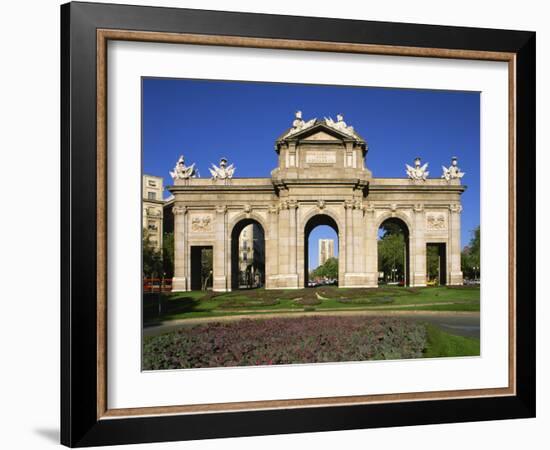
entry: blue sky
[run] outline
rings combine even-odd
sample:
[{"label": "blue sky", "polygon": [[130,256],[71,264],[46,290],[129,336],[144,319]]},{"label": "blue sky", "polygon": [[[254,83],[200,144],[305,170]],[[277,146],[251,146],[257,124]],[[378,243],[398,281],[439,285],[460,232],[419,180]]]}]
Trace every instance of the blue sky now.
[{"label": "blue sky", "polygon": [[[468,188],[462,198],[462,247],[469,242],[472,230],[479,224],[479,175],[480,109],[479,92],[446,91],[270,83],[174,79],[143,78],[143,172],[164,177],[165,184],[171,184],[169,173],[181,153],[189,164],[195,161],[202,176],[207,177],[210,163],[217,163],[222,155],[237,167],[235,177],[268,177],[277,163],[274,141],[285,130],[290,127],[296,110],[302,110],[304,119],[329,117],[343,112],[345,121],[364,137],[369,147],[366,164],[375,177],[405,177],[405,163],[411,164],[416,155],[429,164],[430,177],[441,177],[441,165],[448,165],[452,156],[457,156],[462,170],[467,173],[462,181]],[[319,227],[312,231],[310,239],[310,256],[311,268],[317,265],[317,239],[337,237],[329,227]]]}]

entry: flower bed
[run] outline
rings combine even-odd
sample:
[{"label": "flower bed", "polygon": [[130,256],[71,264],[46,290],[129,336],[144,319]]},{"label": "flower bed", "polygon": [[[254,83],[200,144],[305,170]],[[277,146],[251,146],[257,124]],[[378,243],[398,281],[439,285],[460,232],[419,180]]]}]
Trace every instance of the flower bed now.
[{"label": "flower bed", "polygon": [[315,317],[267,319],[246,319],[232,322],[217,322],[188,327],[162,335],[145,338],[143,352],[143,370],[241,366],[302,363],[357,361],[379,359],[405,359],[421,357],[427,342],[426,330],[424,325],[411,321],[387,318],[341,317]]}]

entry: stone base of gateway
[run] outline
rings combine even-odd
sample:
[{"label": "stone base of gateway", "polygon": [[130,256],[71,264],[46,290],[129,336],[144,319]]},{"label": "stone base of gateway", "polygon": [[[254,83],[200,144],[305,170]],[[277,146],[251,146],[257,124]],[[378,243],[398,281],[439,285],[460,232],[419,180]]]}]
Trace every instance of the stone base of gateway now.
[{"label": "stone base of gateway", "polygon": [[378,283],[377,284],[378,274],[373,272],[372,274],[366,273],[345,273],[344,276],[343,283],[339,283],[339,287],[350,288],[368,288],[377,287]]},{"label": "stone base of gateway", "polygon": [[288,274],[286,275],[279,275],[269,276],[266,281],[266,289],[272,289],[270,290],[281,289],[294,289],[303,288],[299,284],[298,274]]},{"label": "stone base of gateway", "polygon": [[[377,275],[365,274],[346,274],[344,278],[344,284],[338,284],[338,288],[377,288],[379,283],[373,278]],[[301,289],[304,287],[299,284],[297,275],[283,275],[270,277],[267,281],[265,288],[267,290],[294,289]],[[192,290],[186,278],[173,278],[172,285],[172,292],[186,292]],[[226,280],[221,278],[214,281],[213,292],[230,292],[233,290],[226,285]],[[462,273],[453,273],[450,277],[450,281],[447,285],[463,285]],[[426,281],[417,283],[411,283],[409,287],[427,287]]]},{"label": "stone base of gateway", "polygon": [[463,285],[463,273],[461,272],[451,272],[449,278],[449,285]]},{"label": "stone base of gateway", "polygon": [[182,292],[191,290],[186,277],[174,277],[172,280],[172,292]]}]

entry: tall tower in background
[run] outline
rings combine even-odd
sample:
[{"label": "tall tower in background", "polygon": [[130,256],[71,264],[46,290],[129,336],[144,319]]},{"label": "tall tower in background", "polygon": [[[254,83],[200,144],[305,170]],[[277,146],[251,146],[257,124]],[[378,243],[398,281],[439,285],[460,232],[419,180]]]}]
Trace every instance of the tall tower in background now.
[{"label": "tall tower in background", "polygon": [[334,257],[334,239],[319,239],[318,262],[319,266],[323,265],[328,259]]}]

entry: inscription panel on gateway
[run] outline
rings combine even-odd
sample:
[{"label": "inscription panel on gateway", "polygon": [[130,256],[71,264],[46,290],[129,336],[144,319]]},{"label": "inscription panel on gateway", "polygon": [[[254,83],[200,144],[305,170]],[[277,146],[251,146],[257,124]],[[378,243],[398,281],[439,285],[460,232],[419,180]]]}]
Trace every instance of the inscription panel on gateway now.
[{"label": "inscription panel on gateway", "polygon": [[336,152],[318,151],[308,151],[306,154],[305,160],[307,164],[336,164]]}]

